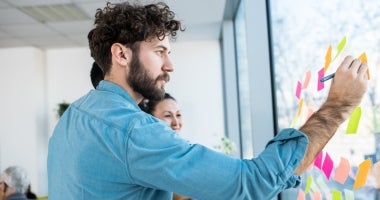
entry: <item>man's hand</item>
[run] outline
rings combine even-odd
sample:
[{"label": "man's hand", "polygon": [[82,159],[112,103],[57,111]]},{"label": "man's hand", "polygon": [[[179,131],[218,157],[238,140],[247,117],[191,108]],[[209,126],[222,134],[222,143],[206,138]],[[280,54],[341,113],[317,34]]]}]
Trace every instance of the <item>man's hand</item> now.
[{"label": "man's hand", "polygon": [[367,88],[368,82],[368,78],[366,72],[367,68],[367,64],[363,63],[358,59],[355,59],[351,56],[347,56],[339,66],[336,72],[326,101],[318,111],[312,115],[304,125],[300,129],[300,131],[306,134],[309,140],[309,144],[303,160],[295,171],[296,174],[300,174],[307,169],[307,168],[314,160],[316,156],[323,148],[334,134],[339,126],[348,118],[351,113],[360,103]]}]

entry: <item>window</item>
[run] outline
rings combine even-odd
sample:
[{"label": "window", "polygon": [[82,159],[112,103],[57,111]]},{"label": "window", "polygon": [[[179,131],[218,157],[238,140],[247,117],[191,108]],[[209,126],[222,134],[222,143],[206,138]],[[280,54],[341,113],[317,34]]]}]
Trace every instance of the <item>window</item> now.
[{"label": "window", "polygon": [[[324,162],[327,154],[331,157],[334,166],[330,178],[325,175],[324,171],[315,167],[304,174],[304,182],[300,189],[292,189],[282,193],[283,200],[295,199],[301,192],[305,192],[306,199],[313,199],[312,195],[319,192],[323,199],[340,196],[344,199],[348,199],[352,195],[356,199],[380,199],[379,190],[376,185],[376,178],[369,173],[363,186],[356,189],[352,188],[358,175],[359,165],[369,158],[372,165],[380,160],[380,79],[379,75],[380,53],[380,26],[377,26],[380,22],[380,1],[373,0],[365,1],[324,0],[318,2],[299,0],[270,0],[270,16],[272,48],[276,94],[277,122],[279,129],[292,126],[298,128],[307,118],[309,111],[315,111],[323,102],[327,96],[330,81],[325,83],[325,88],[318,91],[317,87],[319,70],[325,66],[325,55],[329,55],[328,50],[330,44],[332,48],[332,61],[326,73],[327,74],[333,73],[342,59],[349,54],[359,57],[362,53],[366,53],[370,69],[371,78],[368,91],[361,105],[361,116],[357,130],[355,134],[346,134],[349,119],[340,127],[335,135],[323,150],[323,156]],[[349,178],[341,183],[333,179],[342,158],[347,159],[350,165]],[[298,81],[303,85],[309,72],[311,77],[308,87],[302,90],[299,99],[296,95]],[[306,191],[307,180],[312,180],[314,189]],[[296,119],[301,100],[303,101],[301,118]]]}]

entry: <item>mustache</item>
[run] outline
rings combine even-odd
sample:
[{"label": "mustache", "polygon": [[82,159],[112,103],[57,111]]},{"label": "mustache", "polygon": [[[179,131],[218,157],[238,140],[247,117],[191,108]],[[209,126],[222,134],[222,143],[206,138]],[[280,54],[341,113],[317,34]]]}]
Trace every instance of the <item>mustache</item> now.
[{"label": "mustache", "polygon": [[164,74],[159,75],[156,80],[157,81],[164,80],[165,82],[169,82],[170,80],[170,75],[168,73],[164,73]]}]

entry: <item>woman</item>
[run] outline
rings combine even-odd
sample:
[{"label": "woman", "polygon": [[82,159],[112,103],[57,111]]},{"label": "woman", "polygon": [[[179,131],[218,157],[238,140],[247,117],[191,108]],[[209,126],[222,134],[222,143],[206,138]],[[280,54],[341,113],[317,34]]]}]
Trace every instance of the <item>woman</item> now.
[{"label": "woman", "polygon": [[168,124],[173,130],[177,132],[177,133],[181,131],[183,122],[182,121],[182,117],[181,110],[180,110],[174,97],[167,93],[165,93],[164,98],[161,100],[156,101],[144,99],[139,105],[140,108],[147,113],[148,113],[160,119]]},{"label": "woman", "polygon": [[[155,101],[146,99],[142,101],[139,105],[139,106],[143,111],[152,115],[160,119],[168,124],[172,129],[178,133],[181,131],[183,123],[182,120],[182,115],[177,103],[174,97],[167,93],[165,93],[164,98],[161,100]],[[191,200],[191,198],[190,198],[173,193],[173,200]]]}]

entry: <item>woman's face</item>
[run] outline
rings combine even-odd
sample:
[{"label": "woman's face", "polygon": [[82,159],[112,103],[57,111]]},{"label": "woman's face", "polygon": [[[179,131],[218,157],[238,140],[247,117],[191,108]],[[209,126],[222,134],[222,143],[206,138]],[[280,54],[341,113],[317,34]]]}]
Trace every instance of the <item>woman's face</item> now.
[{"label": "woman's face", "polygon": [[164,100],[160,102],[157,104],[155,109],[152,114],[156,117],[166,122],[173,130],[177,132],[177,133],[181,131],[182,125],[182,115],[180,110],[178,107],[177,102],[171,99],[164,99]]}]

